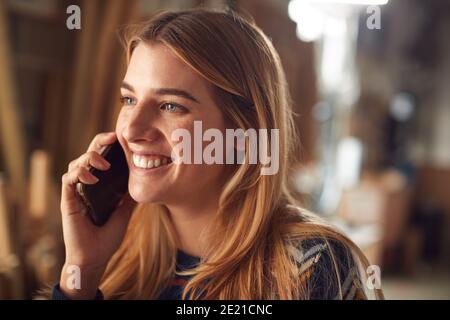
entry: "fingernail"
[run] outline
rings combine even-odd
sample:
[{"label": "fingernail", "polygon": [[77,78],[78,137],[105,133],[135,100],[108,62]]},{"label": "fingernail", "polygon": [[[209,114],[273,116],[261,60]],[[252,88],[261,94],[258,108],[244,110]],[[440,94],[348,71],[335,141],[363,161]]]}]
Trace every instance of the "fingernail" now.
[{"label": "fingernail", "polygon": [[107,169],[110,168],[111,164],[105,160],[103,160],[102,164],[103,168]]}]

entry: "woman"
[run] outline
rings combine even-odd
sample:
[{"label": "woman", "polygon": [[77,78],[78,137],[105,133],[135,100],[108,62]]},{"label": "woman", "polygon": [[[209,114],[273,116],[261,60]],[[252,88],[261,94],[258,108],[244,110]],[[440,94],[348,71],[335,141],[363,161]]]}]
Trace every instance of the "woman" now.
[{"label": "woman", "polygon": [[[361,251],[347,238],[312,214],[298,208],[287,187],[288,166],[293,162],[295,136],[288,88],[279,57],[271,42],[253,22],[234,13],[199,9],[177,12],[162,12],[143,24],[131,29],[127,39],[128,67],[121,89],[123,107],[118,118],[115,132],[99,134],[93,140],[86,153],[70,163],[68,171],[63,177],[61,206],[66,256],[59,284],[53,288],[53,299],[278,299],[341,299],[366,298],[358,266],[366,267],[368,263]],[[174,162],[173,152],[178,142],[171,138],[178,128],[195,135],[194,121],[201,121],[203,130],[212,129],[225,135],[226,129],[278,129],[279,168],[275,174],[261,174],[264,163],[249,164],[249,145],[248,140],[245,150],[246,161],[222,164]],[[124,149],[130,169],[129,192],[105,226],[98,228],[83,214],[85,208],[75,192],[75,184],[79,181],[92,185],[98,181],[87,169],[88,164],[104,171],[110,166],[99,154],[101,148],[117,139]],[[73,289],[69,284],[73,264],[81,270],[81,288]],[[256,146],[264,151],[273,150],[274,141],[267,136]],[[239,148],[227,146],[223,148],[226,155]],[[209,143],[202,141],[203,151]]]}]

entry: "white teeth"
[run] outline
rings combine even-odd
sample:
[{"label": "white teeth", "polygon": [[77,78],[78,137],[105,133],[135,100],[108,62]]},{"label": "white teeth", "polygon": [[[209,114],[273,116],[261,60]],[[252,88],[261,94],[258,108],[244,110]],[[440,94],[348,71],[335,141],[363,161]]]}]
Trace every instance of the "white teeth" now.
[{"label": "white teeth", "polygon": [[139,166],[139,156],[138,156],[135,154],[134,153],[132,158],[134,165]]},{"label": "white teeth", "polygon": [[162,165],[168,164],[171,162],[166,158],[164,157],[153,159],[148,160],[148,158],[134,154],[133,153],[132,159],[135,166],[140,168],[149,169],[158,167]]}]

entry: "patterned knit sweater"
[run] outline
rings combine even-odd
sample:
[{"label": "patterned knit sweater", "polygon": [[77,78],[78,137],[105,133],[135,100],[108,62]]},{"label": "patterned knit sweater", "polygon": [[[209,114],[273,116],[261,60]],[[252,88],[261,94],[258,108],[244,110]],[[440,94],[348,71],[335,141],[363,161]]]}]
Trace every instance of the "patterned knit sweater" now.
[{"label": "patterned knit sweater", "polygon": [[[343,299],[348,300],[359,299],[366,299],[358,270],[349,250],[348,250],[341,244],[335,241],[328,241],[329,246],[324,240],[308,240],[296,245],[289,246],[289,250],[298,267],[300,280],[304,288],[306,288],[310,295],[310,299],[319,300]],[[167,285],[165,290],[159,296],[158,300],[177,300],[181,299],[181,295],[184,287],[190,278],[190,276],[182,276],[175,273]],[[178,272],[187,270],[197,266],[200,262],[200,258],[178,250],[176,269]],[[67,299],[56,284],[53,288],[52,293],[52,299],[57,300],[67,300]],[[103,293],[98,289],[95,299],[103,299]],[[340,276],[338,280],[334,267],[337,264]],[[330,249],[333,251],[335,259],[333,260]]]}]

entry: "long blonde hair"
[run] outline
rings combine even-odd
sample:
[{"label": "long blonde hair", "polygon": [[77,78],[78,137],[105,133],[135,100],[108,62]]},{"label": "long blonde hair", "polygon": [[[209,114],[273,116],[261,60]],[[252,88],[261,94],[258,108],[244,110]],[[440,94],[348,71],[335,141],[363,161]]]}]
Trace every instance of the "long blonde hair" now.
[{"label": "long blonde hair", "polygon": [[[274,175],[260,175],[261,164],[250,164],[246,161],[236,167],[223,189],[219,202],[219,209],[210,227],[205,231],[208,247],[202,255],[202,263],[189,273],[193,275],[183,291],[183,298],[204,299],[308,299],[308,290],[299,282],[298,267],[290,255],[287,244],[317,237],[339,241],[351,250],[364,267],[369,263],[358,247],[315,215],[299,209],[288,187],[289,166],[294,160],[297,140],[287,83],[280,59],[270,40],[254,23],[251,18],[244,18],[234,12],[199,8],[175,12],[166,11],[158,13],[148,21],[127,28],[126,41],[128,61],[139,42],[162,43],[172,50],[178,57],[213,85],[216,102],[234,127],[244,129],[279,129],[279,172]],[[169,279],[175,272],[177,244],[168,211],[164,206],[153,204],[139,204],[134,212],[124,241],[109,263],[100,287],[107,298],[134,299],[156,299],[165,287]],[[340,267],[335,263],[337,279]],[[270,151],[270,138],[266,146]]]}]

